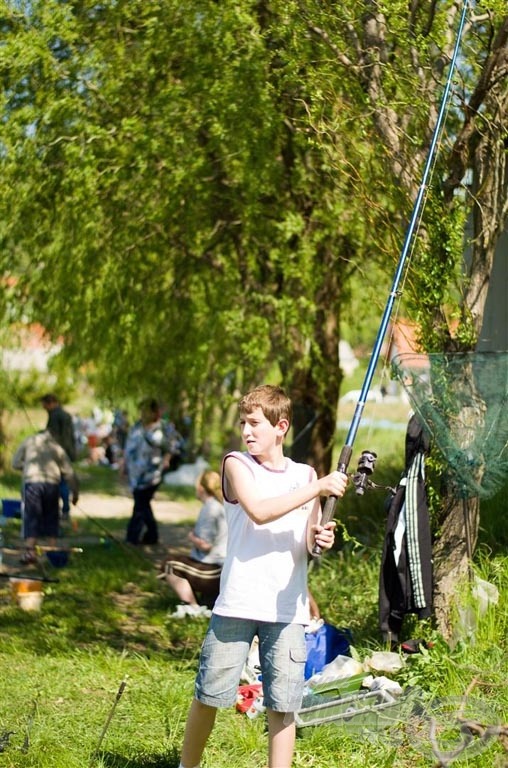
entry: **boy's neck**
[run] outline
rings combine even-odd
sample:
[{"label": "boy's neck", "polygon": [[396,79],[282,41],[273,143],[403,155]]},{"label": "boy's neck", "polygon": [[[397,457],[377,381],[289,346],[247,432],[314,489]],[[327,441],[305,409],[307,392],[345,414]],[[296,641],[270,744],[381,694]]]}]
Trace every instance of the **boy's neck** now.
[{"label": "boy's neck", "polygon": [[263,455],[256,455],[254,458],[261,464],[269,469],[276,470],[283,470],[286,466],[286,457],[284,456],[282,443],[273,447],[273,449]]}]

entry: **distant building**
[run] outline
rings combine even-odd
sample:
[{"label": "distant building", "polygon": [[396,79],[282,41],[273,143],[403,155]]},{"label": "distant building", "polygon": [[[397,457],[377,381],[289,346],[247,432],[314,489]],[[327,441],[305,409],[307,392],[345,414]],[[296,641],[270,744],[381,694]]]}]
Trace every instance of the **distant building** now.
[{"label": "distant building", "polygon": [[28,325],[13,326],[10,331],[9,347],[5,346],[1,351],[2,365],[5,370],[27,372],[33,370],[43,373],[47,373],[49,360],[61,350],[63,344],[55,344],[49,340],[42,325],[36,323]]},{"label": "distant building", "polygon": [[350,376],[358,366],[359,362],[354,353],[350,345],[347,341],[339,341],[339,358],[340,366],[345,376]]}]

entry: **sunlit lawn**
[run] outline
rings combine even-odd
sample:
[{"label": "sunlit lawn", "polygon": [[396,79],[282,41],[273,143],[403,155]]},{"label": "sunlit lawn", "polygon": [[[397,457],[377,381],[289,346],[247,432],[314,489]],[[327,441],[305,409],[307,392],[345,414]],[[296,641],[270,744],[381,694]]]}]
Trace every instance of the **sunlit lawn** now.
[{"label": "sunlit lawn", "polygon": [[[168,617],[177,602],[157,578],[153,560],[133,553],[117,542],[124,529],[125,519],[107,519],[112,538],[105,537],[86,519],[79,522],[83,553],[72,555],[68,567],[54,568],[45,562],[44,571],[52,581],[46,582],[41,612],[23,612],[12,599],[8,578],[0,578],[0,735],[12,732],[0,753],[1,767],[80,768],[91,766],[115,768],[176,768],[205,622],[199,619],[178,621]],[[406,658],[403,671],[393,676],[404,686],[418,690],[422,705],[436,697],[455,700],[466,692],[478,719],[508,722],[507,676],[508,568],[506,555],[493,536],[505,500],[501,497],[486,505],[481,544],[476,559],[476,571],[499,589],[499,602],[480,618],[473,637],[465,637],[451,650],[428,624],[419,624],[409,617],[405,628],[408,637],[422,637],[434,644],[430,651]],[[384,650],[378,631],[378,582],[386,490],[379,488],[359,498],[350,490],[337,511],[346,528],[339,535],[339,548],[311,569],[309,581],[326,621],[349,629],[353,635],[353,653],[362,661],[374,651]],[[404,766],[417,768],[434,764],[426,716],[425,727],[415,734],[401,719],[388,729],[370,726],[357,734],[335,723],[299,729],[294,765],[298,768],[348,765],[352,768]],[[252,720],[232,709],[220,713],[202,767],[265,766],[267,743],[264,715]],[[358,451],[368,448],[379,453],[374,479],[381,485],[396,484],[399,476],[402,436],[378,435],[370,427],[359,435]],[[102,468],[84,466],[79,468],[83,492],[118,493],[118,477]],[[503,747],[493,739],[486,750],[462,763],[471,766],[503,765]],[[8,472],[0,483],[2,498],[19,494],[19,476]],[[163,493],[184,505],[194,503],[194,489],[163,488]],[[19,542],[19,522],[10,520],[5,533],[11,543]]]}]

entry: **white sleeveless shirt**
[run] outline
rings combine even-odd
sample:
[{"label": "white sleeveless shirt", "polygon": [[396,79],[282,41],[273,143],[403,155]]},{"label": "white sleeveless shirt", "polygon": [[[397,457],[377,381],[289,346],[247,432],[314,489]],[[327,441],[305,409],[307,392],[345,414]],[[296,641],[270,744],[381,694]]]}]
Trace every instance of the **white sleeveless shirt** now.
[{"label": "white sleeveless shirt", "polygon": [[231,452],[224,457],[222,472],[224,504],[228,526],[228,543],[226,557],[222,572],[220,593],[213,610],[218,615],[270,622],[296,623],[305,625],[309,623],[309,609],[307,585],[307,521],[314,502],[313,500],[273,521],[260,525],[252,521],[237,500],[230,498],[224,470],[225,461],[239,460],[249,467],[264,498],[271,498],[284,495],[290,491],[308,484],[314,478],[314,470],[308,465],[297,463],[286,457],[284,470],[271,470],[260,464],[247,452]]}]

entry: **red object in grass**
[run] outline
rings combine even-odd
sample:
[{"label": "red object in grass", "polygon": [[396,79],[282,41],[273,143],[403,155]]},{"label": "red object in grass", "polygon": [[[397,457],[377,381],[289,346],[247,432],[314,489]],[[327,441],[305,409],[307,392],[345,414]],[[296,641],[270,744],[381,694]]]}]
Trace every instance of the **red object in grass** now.
[{"label": "red object in grass", "polygon": [[239,712],[243,713],[247,712],[253,703],[262,693],[262,685],[260,682],[259,684],[241,685],[238,687],[236,708]]}]

